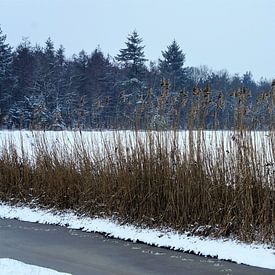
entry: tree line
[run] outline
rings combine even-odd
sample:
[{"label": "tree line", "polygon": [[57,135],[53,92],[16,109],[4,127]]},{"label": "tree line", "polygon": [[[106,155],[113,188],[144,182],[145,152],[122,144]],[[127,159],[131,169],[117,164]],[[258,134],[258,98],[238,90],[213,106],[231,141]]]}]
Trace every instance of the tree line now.
[{"label": "tree line", "polygon": [[[144,128],[145,124],[153,126],[170,125],[176,112],[179,127],[187,128],[183,121],[189,115],[186,106],[191,106],[197,93],[211,91],[212,99],[208,101],[210,108],[214,108],[211,102],[218,101],[222,92],[224,110],[232,112],[236,103],[232,97],[240,87],[249,95],[249,101],[255,102],[262,92],[270,90],[270,81],[262,79],[256,83],[251,73],[230,75],[226,70],[214,71],[205,66],[197,67],[185,67],[186,55],[175,39],[161,53],[161,57],[157,62],[149,61],[145,55],[145,45],[136,30],[129,34],[123,47],[115,57],[105,55],[98,46],[90,55],[83,50],[69,58],[65,57],[65,49],[62,45],[57,48],[49,37],[44,45],[31,45],[28,39],[24,39],[14,50],[6,40],[6,36],[0,28],[0,122],[1,128],[48,129],[58,130],[63,129],[90,129],[120,127],[127,128],[139,119],[139,127]],[[207,123],[211,123],[210,116]],[[221,120],[223,115],[218,114]]]}]

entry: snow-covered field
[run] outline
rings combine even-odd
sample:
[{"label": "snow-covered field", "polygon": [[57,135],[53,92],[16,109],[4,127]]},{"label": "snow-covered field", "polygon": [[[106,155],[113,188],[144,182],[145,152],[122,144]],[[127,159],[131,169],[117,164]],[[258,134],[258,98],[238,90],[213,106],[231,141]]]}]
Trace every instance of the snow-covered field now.
[{"label": "snow-covered field", "polygon": [[71,274],[58,272],[54,270],[33,265],[26,264],[22,262],[16,260],[5,258],[0,258],[0,271],[1,275],[69,275]]},{"label": "snow-covered field", "polygon": [[[49,149],[56,145],[61,146],[61,148],[73,148],[80,140],[83,144],[92,148],[101,148],[111,145],[119,140],[126,146],[133,145],[135,141],[140,140],[145,141],[148,136],[144,131],[137,132],[128,130],[124,131],[113,131],[109,130],[103,131],[40,131],[16,130],[12,131],[6,130],[0,130],[0,147],[11,142],[16,145],[19,151],[23,145],[23,148],[29,153],[33,151],[38,141],[46,141]],[[199,135],[203,140],[208,148],[212,149],[222,144],[226,147],[223,149],[227,150],[245,139],[248,140],[251,136],[254,143],[259,148],[264,145],[266,146],[270,143],[271,137],[270,133],[265,131],[253,132],[246,136],[241,137],[240,133],[238,133],[231,131],[203,131],[203,135]],[[184,146],[189,143],[190,131],[179,131],[177,132],[171,131],[162,132],[163,141],[165,138],[169,145],[169,138],[175,137],[175,132],[178,139],[180,148],[187,148]],[[191,131],[195,141],[199,132],[195,131]],[[159,132],[152,131],[153,137],[159,135]]]},{"label": "snow-covered field", "polygon": [[[119,142],[125,148],[131,149],[139,142],[149,145],[149,135],[142,131],[137,132],[133,131],[113,131],[109,130],[103,131],[39,131],[17,130],[13,131],[5,130],[0,130],[0,154],[2,149],[13,143],[20,157],[23,152],[32,158],[38,148],[38,145],[49,152],[54,149],[59,152],[65,151],[69,153],[74,151],[83,149],[91,155],[104,155],[108,149],[108,153],[116,148]],[[258,158],[261,162],[259,165],[263,165],[274,162],[274,156],[271,148],[274,144],[275,137],[273,133],[262,131],[247,133],[243,136],[239,133],[232,131],[202,131],[204,132],[193,131],[191,136],[189,131],[168,131],[160,133],[152,131],[150,135],[154,137],[154,142],[161,141],[163,146],[174,146],[174,137],[176,136],[178,149],[185,153],[189,153],[189,141],[192,137],[192,145],[194,149],[200,144],[199,151],[203,150],[203,154],[207,152],[214,158],[224,150],[226,157],[230,157],[241,150],[246,146],[245,141],[249,144],[253,144],[253,149],[257,152]]]},{"label": "snow-covered field", "polygon": [[275,269],[275,249],[265,245],[253,244],[247,244],[228,239],[219,239],[203,238],[195,236],[191,236],[187,233],[183,234],[170,230],[161,230],[141,228],[130,225],[120,225],[117,221],[103,218],[95,218],[79,217],[70,212],[59,213],[47,210],[35,209],[25,206],[17,207],[4,204],[0,204],[0,218],[15,218],[24,221],[44,223],[51,224],[55,224],[68,227],[72,229],[80,229],[87,232],[100,232],[119,239],[130,240],[135,242],[138,240],[147,244],[178,250],[189,252],[193,252],[196,254],[215,257],[225,260],[230,260],[239,263],[271,269]]}]

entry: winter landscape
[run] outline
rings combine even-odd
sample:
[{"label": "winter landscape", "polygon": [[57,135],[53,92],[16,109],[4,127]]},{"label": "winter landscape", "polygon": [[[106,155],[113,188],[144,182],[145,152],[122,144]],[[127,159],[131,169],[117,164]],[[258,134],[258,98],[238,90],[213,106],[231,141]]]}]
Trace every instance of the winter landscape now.
[{"label": "winter landscape", "polygon": [[[217,0],[202,1],[176,0],[171,7],[163,0],[158,5],[142,0],[129,3],[125,0],[96,2],[84,0],[76,1],[12,1],[0,0],[0,274],[211,274],[273,274],[275,268],[275,81],[270,59],[274,60],[274,49],[267,44],[268,30],[275,26],[271,19],[275,6],[272,0],[250,2],[224,1],[223,5]],[[251,8],[245,21],[243,12],[247,5]],[[81,8],[83,14],[76,20],[71,20]],[[250,30],[261,33],[257,40]],[[255,17],[259,19],[261,28],[255,24]],[[237,20],[229,18],[230,10]],[[143,14],[145,25],[138,14]],[[199,14],[194,22],[193,13]],[[242,42],[245,36],[249,45]]]}]

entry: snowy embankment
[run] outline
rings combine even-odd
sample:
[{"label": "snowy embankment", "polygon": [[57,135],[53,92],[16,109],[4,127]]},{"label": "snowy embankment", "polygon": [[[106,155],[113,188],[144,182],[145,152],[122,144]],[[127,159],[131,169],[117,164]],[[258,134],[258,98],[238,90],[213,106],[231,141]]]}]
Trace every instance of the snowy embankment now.
[{"label": "snowy embankment", "polygon": [[61,273],[54,270],[37,266],[33,265],[26,264],[22,262],[16,260],[3,258],[1,259],[0,260],[0,267],[1,275],[52,275],[71,275],[67,273]]},{"label": "snowy embankment", "polygon": [[226,239],[219,239],[203,238],[195,236],[191,236],[187,233],[183,234],[167,229],[168,230],[145,229],[131,225],[120,225],[117,221],[103,218],[95,218],[79,217],[70,212],[58,213],[47,210],[35,209],[24,206],[10,206],[6,204],[0,204],[0,218],[18,219],[24,221],[48,224],[54,224],[62,226],[66,226],[72,229],[80,229],[87,232],[98,232],[103,233],[111,237],[117,238],[125,240],[138,241],[151,245],[189,252],[201,255],[215,257],[219,259],[233,261],[237,263],[245,264],[264,268],[275,269],[275,249],[265,245],[249,244],[242,243],[234,240]]}]

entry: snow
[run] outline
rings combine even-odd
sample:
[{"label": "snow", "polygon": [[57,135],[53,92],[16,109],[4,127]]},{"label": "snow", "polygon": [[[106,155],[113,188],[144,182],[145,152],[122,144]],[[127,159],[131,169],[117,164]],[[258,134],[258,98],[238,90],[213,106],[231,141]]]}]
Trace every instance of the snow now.
[{"label": "snow", "polygon": [[2,203],[0,206],[0,218],[18,219],[24,221],[48,224],[54,224],[68,227],[72,229],[80,229],[87,232],[100,232],[112,237],[126,240],[139,241],[151,245],[189,252],[193,252],[196,254],[215,257],[222,260],[230,260],[235,262],[264,268],[275,269],[275,249],[261,244],[246,244],[230,239],[218,239],[204,238],[196,236],[189,236],[187,233],[183,234],[168,229],[162,230],[142,228],[127,224],[122,226],[115,220],[104,218],[94,218],[80,217],[71,212],[64,212],[60,213],[48,210],[28,207],[29,206],[12,206]]},{"label": "snow", "polygon": [[[82,144],[88,148],[93,149],[97,148],[101,150],[106,146],[106,141],[109,146],[116,146],[119,140],[123,145],[128,146],[135,144],[137,140],[148,141],[148,137],[145,131],[132,131],[128,130],[122,131],[114,131],[110,130],[102,131],[42,131],[17,130],[13,131],[5,130],[0,130],[0,146],[8,145],[11,141],[15,145],[18,150],[19,155],[23,146],[25,153],[31,154],[35,151],[37,144],[45,141],[49,150],[55,146],[59,148],[72,149],[77,145]],[[249,140],[249,135],[251,135],[254,144],[255,144],[259,150],[263,145],[267,146],[269,145],[272,137],[269,132],[262,131],[247,133],[247,137],[242,137],[237,133],[233,131],[203,131],[203,135],[201,136],[201,132],[195,131],[191,131],[194,139],[194,146],[196,146],[196,139],[198,136],[202,137],[205,142],[208,149],[211,150],[219,148],[223,145],[225,150],[231,150],[239,142],[245,139]],[[182,130],[177,132],[173,131],[166,131],[162,132],[162,136],[167,140],[169,146],[169,138],[176,136],[178,137],[179,147],[185,149],[189,142],[189,131]],[[151,131],[151,134],[156,137],[160,132]]]},{"label": "snow", "polygon": [[[145,131],[132,131],[128,130],[114,131],[110,130],[102,131],[42,131],[17,130],[13,131],[5,130],[0,130],[0,148],[7,148],[11,143],[15,147],[19,156],[23,154],[31,159],[36,155],[36,151],[41,147],[49,152],[55,151],[61,153],[64,148],[64,152],[72,153],[83,149],[92,156],[104,156],[116,148],[118,144],[130,149],[136,144],[140,142],[148,145],[149,138]],[[259,167],[264,167],[266,163],[274,163],[274,157],[271,150],[274,136],[266,131],[256,131],[248,132],[242,136],[234,131],[206,131],[200,132],[196,131],[192,131],[192,141],[194,148],[197,146],[197,138],[201,139],[205,145],[206,152],[210,154],[214,158],[218,158],[218,154],[222,149],[226,152],[225,156],[229,158],[241,149],[243,141],[252,142],[259,161]],[[160,132],[152,131],[150,133],[156,140],[163,142],[163,146],[168,147],[173,146],[173,138],[177,136],[178,149],[187,154],[190,150],[189,146],[190,132],[182,130],[183,131],[165,131],[160,134]]]},{"label": "snow", "polygon": [[[140,142],[148,145],[150,141],[148,134],[144,131],[132,131],[128,130],[114,131],[110,130],[102,131],[42,131],[17,130],[13,131],[5,130],[0,130],[0,153],[3,148],[8,148],[12,144],[16,149],[19,156],[27,156],[31,161],[36,155],[36,153],[41,147],[49,153],[53,151],[60,157],[65,156],[61,152],[66,152],[70,154],[84,150],[92,157],[106,156],[111,152],[115,153],[115,148],[120,144],[126,148],[130,149]],[[272,145],[274,141],[274,135],[266,131],[258,131],[243,133],[242,136],[238,133],[233,131],[193,131],[191,136],[189,131],[165,131],[161,132],[151,131],[151,135],[154,139],[163,142],[163,146],[170,148],[173,144],[173,137],[177,137],[177,145],[179,150],[188,154],[190,150],[189,145],[189,140],[192,135],[192,142],[194,148],[198,146],[197,139],[203,140],[204,154],[208,154],[215,159],[220,160],[219,154],[224,150],[226,159],[229,159],[242,149],[245,139],[248,143],[252,142],[258,159],[258,167],[263,170],[267,163],[274,163],[275,161],[272,152]]]},{"label": "snow", "polygon": [[1,258],[0,261],[0,265],[1,275],[71,275],[67,273],[61,273],[54,270],[24,263],[16,260],[5,258]]}]

